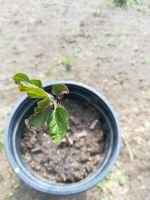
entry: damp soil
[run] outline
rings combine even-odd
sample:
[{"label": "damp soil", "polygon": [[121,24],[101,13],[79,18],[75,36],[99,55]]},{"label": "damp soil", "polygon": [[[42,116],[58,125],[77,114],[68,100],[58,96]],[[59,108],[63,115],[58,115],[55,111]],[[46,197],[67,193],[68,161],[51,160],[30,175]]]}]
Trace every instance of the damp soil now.
[{"label": "damp soil", "polygon": [[33,131],[29,131],[26,127],[22,137],[21,143],[21,147],[23,159],[26,166],[32,173],[40,178],[45,179],[52,182],[69,183],[76,182],[81,180],[86,177],[95,170],[102,160],[104,156],[105,142],[105,136],[104,125],[102,122],[100,114],[92,107],[86,103],[71,99],[63,99],[63,104],[67,109],[69,113],[69,127],[66,138],[58,145],[53,143],[46,126],[42,130]]}]

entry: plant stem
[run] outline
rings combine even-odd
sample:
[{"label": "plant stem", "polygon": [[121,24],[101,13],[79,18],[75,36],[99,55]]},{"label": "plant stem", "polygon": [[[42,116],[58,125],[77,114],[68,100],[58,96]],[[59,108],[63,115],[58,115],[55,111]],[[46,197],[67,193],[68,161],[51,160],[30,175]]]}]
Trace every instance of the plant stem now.
[{"label": "plant stem", "polygon": [[50,94],[46,92],[48,97],[50,100],[50,102],[51,100],[54,105],[54,109],[56,109],[57,105],[57,103],[53,95]]}]

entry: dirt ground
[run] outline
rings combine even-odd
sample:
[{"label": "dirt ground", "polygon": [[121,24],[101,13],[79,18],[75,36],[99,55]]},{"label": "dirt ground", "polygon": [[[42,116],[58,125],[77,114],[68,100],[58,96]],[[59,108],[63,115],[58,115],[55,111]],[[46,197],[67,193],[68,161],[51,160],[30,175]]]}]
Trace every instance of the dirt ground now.
[{"label": "dirt ground", "polygon": [[[12,75],[17,72],[24,72],[29,74],[33,78],[38,78],[48,82],[54,80],[67,79],[82,82],[95,88],[109,99],[119,116],[124,144],[122,144],[122,150],[116,166],[113,171],[103,183],[87,192],[76,196],[66,198],[62,197],[58,198],[47,196],[28,188],[18,180],[9,167],[3,149],[0,153],[0,200],[53,200],[57,199],[68,200],[144,200],[150,200],[150,91],[150,0],[142,0],[139,4],[128,7],[127,9],[116,7],[107,0],[80,0],[76,1],[68,0],[34,0],[30,1],[20,0],[0,0],[0,97],[0,132],[1,140],[3,140],[3,135],[8,115],[21,95],[11,80]],[[64,63],[68,57],[74,62],[69,72],[63,63]]]}]

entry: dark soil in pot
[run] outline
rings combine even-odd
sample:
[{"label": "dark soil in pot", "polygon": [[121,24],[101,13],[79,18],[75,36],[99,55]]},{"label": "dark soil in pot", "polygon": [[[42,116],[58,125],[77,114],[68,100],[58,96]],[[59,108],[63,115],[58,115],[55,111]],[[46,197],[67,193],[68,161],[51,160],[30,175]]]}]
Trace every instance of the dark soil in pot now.
[{"label": "dark soil in pot", "polygon": [[25,128],[22,138],[21,143],[21,148],[23,160],[26,166],[34,175],[52,182],[70,183],[79,181],[88,176],[98,165],[102,160],[104,156],[105,142],[105,136],[104,125],[102,122],[100,114],[96,110],[96,109],[84,102],[79,102],[76,100],[68,99],[64,99],[62,103],[65,106],[69,113],[69,129],[66,138],[58,145],[53,143],[46,127],[41,130],[31,132]]}]

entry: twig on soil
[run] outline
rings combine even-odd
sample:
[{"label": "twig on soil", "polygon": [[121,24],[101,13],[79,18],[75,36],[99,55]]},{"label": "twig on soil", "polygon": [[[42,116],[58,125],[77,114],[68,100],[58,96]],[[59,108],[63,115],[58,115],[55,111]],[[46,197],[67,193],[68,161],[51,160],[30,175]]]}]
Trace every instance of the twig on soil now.
[{"label": "twig on soil", "polygon": [[123,138],[122,136],[123,142],[124,144],[127,149],[128,154],[131,162],[135,161],[134,160],[133,152],[132,151],[131,147],[128,142],[126,138],[125,137],[124,135]]}]

